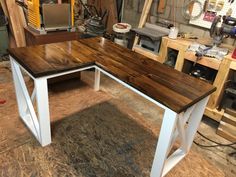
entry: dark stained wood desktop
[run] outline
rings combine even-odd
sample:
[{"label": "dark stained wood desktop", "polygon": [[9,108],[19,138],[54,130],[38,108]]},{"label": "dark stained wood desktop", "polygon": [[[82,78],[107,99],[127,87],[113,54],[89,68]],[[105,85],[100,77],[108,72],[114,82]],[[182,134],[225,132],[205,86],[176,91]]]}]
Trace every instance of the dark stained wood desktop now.
[{"label": "dark stained wood desktop", "polygon": [[200,100],[214,92],[217,88],[205,82],[173,69],[130,50],[119,46],[103,38],[90,38],[88,39],[81,39],[77,41],[72,41],[35,46],[22,48],[9,49],[10,55],[14,57],[18,63],[22,65],[32,76],[36,78],[81,68],[87,66],[96,65],[118,78],[159,102],[178,113],[184,111],[189,107],[196,103]]}]

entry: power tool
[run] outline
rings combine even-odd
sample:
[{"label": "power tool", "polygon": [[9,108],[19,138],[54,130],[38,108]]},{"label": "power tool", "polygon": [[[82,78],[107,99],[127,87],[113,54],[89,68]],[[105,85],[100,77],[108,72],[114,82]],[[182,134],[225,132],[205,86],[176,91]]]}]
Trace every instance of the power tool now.
[{"label": "power tool", "polygon": [[213,40],[214,45],[218,45],[217,46],[221,44],[224,38],[231,37],[236,37],[236,18],[234,18],[230,16],[216,16],[213,22],[212,23],[210,30],[210,35],[213,39]]}]

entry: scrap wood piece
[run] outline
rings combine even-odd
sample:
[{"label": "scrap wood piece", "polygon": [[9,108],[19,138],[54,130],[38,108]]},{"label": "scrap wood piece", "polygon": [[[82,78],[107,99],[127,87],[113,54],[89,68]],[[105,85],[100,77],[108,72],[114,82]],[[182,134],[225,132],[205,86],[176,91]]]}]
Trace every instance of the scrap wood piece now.
[{"label": "scrap wood piece", "polygon": [[7,9],[6,2],[5,0],[0,0],[0,3],[4,13],[7,18],[9,18],[9,14]]},{"label": "scrap wood piece", "polygon": [[102,2],[102,7],[104,7],[104,11],[107,10],[108,10],[109,15],[108,17],[107,26],[107,30],[110,34],[113,30],[113,25],[117,23],[118,23],[118,19],[117,8],[116,0],[105,0],[107,1],[102,1],[103,3]]},{"label": "scrap wood piece", "polygon": [[157,12],[160,13],[164,13],[166,5],[166,0],[159,0],[159,3],[157,8]]},{"label": "scrap wood piece", "polygon": [[9,20],[12,30],[12,32],[16,42],[16,46],[18,47],[22,47],[26,46],[26,43],[24,31],[24,27],[26,27],[26,21],[24,15],[23,9],[16,4],[15,1],[16,0],[5,0],[6,5],[9,15]]},{"label": "scrap wood piece", "polygon": [[[18,47],[16,45],[16,43],[13,35],[13,31],[11,23],[9,23],[9,27],[10,31],[9,35],[9,39],[10,43],[9,41],[9,47],[12,48]],[[6,0],[0,0],[1,6],[3,10],[5,15],[7,18],[8,20],[9,18],[9,13],[7,9]]]}]

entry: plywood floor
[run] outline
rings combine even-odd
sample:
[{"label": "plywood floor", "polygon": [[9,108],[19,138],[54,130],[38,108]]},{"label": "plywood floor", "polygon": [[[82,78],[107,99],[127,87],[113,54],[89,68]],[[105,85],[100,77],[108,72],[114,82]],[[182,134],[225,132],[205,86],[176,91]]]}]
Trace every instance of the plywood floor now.
[{"label": "plywood floor", "polygon": [[[92,77],[93,72],[87,73],[82,77],[85,82],[79,82],[74,80],[69,82],[50,86],[50,103],[51,117],[53,122],[52,129],[53,143],[45,148],[41,148],[19,119],[18,116],[11,76],[8,63],[0,65],[0,97],[7,100],[6,104],[0,106],[0,176],[84,176],[88,177],[93,176],[149,176],[153,154],[155,149],[158,134],[161,121],[162,111],[150,103],[134,95],[120,86],[105,78],[102,81],[103,86],[101,91],[95,92],[89,87]],[[192,149],[189,155],[175,168],[166,176],[172,177],[189,176],[226,176],[219,167],[210,162],[204,158],[204,154],[196,149]],[[29,89],[32,88],[32,84],[26,76]]]}]

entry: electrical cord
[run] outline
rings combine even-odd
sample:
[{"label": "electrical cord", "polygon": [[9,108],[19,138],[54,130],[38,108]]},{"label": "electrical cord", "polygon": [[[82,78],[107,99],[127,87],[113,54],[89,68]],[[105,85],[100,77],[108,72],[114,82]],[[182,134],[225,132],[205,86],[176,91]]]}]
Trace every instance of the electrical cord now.
[{"label": "electrical cord", "polygon": [[235,142],[228,144],[224,144],[217,142],[213,140],[212,140],[201,133],[202,132],[197,131],[197,133],[206,139],[214,143],[222,146],[226,146],[235,145],[236,143],[236,142]]},{"label": "electrical cord", "polygon": [[235,150],[236,150],[236,148],[231,145],[204,145],[199,143],[195,141],[194,140],[194,144],[195,144],[201,147],[208,147],[206,148],[218,147],[222,146],[229,147]]},{"label": "electrical cord", "polygon": [[236,144],[236,142],[231,143],[227,144],[223,144],[210,139],[210,138],[207,137],[201,133],[202,132],[197,131],[198,134],[207,140],[216,144],[217,145],[204,145],[199,143],[195,141],[194,140],[194,144],[195,144],[201,147],[216,147],[223,146],[233,148],[235,151],[236,149],[236,147],[234,147],[232,146]]}]

